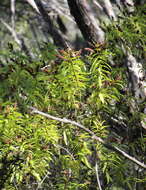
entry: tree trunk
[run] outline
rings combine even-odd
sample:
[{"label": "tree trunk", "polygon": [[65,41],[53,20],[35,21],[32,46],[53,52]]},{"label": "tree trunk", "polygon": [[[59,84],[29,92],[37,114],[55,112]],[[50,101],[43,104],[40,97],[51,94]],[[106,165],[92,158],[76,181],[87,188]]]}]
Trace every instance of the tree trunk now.
[{"label": "tree trunk", "polygon": [[88,11],[87,13],[86,1],[80,0],[68,0],[68,6],[69,4],[70,11],[73,17],[74,17],[77,24],[85,40],[90,44],[98,43],[102,43],[104,40],[104,33],[100,27],[96,24],[97,25],[93,24],[93,23],[90,15]]},{"label": "tree trunk", "polygon": [[65,48],[65,49],[69,47],[62,33],[54,26],[52,21],[50,17],[43,6],[43,4],[41,3],[42,2],[37,0],[35,1],[39,11],[42,17],[46,24],[48,31],[52,37],[54,41],[54,44],[59,47]]}]

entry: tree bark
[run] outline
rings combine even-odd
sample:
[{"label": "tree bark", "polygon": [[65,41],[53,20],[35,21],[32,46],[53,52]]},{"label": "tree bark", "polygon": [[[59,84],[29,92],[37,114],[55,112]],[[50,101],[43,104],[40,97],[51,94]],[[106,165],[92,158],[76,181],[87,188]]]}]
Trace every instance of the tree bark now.
[{"label": "tree bark", "polygon": [[46,24],[48,31],[52,37],[54,41],[54,44],[59,47],[65,48],[65,49],[69,47],[69,46],[62,33],[54,26],[52,21],[50,17],[43,6],[44,5],[40,2],[42,1],[37,0],[35,1],[39,11],[42,17]]},{"label": "tree bark", "polygon": [[90,16],[89,12],[87,12],[86,3],[85,1],[81,0],[68,0],[68,6],[69,4],[70,11],[76,22],[85,40],[90,44],[98,43],[102,43],[104,40],[104,33],[101,28],[97,25],[96,26],[94,25]]}]

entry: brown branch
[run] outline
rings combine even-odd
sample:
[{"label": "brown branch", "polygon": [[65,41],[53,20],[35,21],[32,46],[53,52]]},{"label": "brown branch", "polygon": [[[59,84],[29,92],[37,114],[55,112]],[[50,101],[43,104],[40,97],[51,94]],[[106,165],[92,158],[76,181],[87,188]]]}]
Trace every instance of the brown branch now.
[{"label": "brown branch", "polygon": [[30,107],[30,108],[32,112],[30,113],[33,113],[41,115],[47,117],[47,118],[55,120],[61,122],[71,124],[76,126],[90,134],[92,138],[93,139],[99,142],[105,146],[107,148],[121,155],[135,163],[141,167],[146,169],[146,165],[143,163],[139,161],[135,158],[127,154],[127,153],[115,146],[113,146],[109,144],[108,144],[102,139],[94,134],[94,132],[93,132],[81,124],[77,122],[64,118],[63,119],[58,117],[53,116],[49,114],[42,112],[33,107]]}]

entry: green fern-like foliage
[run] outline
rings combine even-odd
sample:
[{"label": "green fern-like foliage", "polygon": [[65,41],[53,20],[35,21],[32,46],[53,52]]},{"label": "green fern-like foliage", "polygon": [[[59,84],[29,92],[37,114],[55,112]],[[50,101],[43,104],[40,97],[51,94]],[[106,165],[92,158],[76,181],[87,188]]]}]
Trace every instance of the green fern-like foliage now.
[{"label": "green fern-like foliage", "polygon": [[139,59],[145,59],[145,51],[146,47],[145,46],[146,42],[146,38],[145,37],[146,33],[145,29],[146,23],[145,9],[145,5],[142,7],[138,7],[136,11],[130,16],[128,15],[123,18],[125,19],[121,19],[117,22],[113,23],[107,27],[108,31],[107,34],[107,38],[109,45],[110,50],[119,57],[121,57],[122,59],[123,53],[123,48],[128,49],[130,49],[133,54],[134,55]]},{"label": "green fern-like foliage", "polygon": [[[121,31],[116,24],[110,26],[109,30],[108,43],[104,45],[96,44],[95,48],[84,54],[80,51],[75,51],[70,49],[58,51],[50,44],[44,44],[41,52],[37,59],[33,60],[19,52],[14,51],[12,47],[6,52],[1,52],[0,73],[0,130],[1,134],[0,139],[0,188],[10,189],[19,188],[27,189],[31,185],[32,189],[85,189],[95,189],[97,186],[95,165],[98,164],[99,168],[99,175],[103,177],[104,186],[107,190],[111,188],[126,188],[130,190],[134,187],[136,182],[146,183],[142,176],[143,172],[135,179],[135,170],[132,163],[126,161],[121,157],[115,153],[108,150],[102,145],[91,138],[90,134],[70,124],[61,123],[32,113],[29,108],[32,106],[42,111],[56,116],[60,118],[67,118],[75,121],[81,123],[98,136],[107,142],[132,152],[134,156],[138,146],[140,160],[144,160],[143,154],[145,139],[142,137],[136,140],[124,139],[127,134],[112,133],[110,129],[113,127],[112,121],[117,121],[116,130],[120,130],[120,122],[126,122],[129,132],[132,127],[139,125],[140,117],[137,112],[130,117],[128,104],[131,100],[128,92],[123,91],[127,86],[125,71],[124,67],[120,68],[124,56],[120,47],[121,43],[130,48],[134,46],[133,53],[137,46],[142,47],[142,51],[138,52],[139,57],[143,57],[144,39],[141,35],[145,35],[143,28],[144,14],[141,21],[137,17],[137,24],[135,14],[133,17],[127,18],[119,23]],[[111,56],[117,65],[111,66]],[[140,33],[134,33],[130,35],[131,30],[140,31]]]},{"label": "green fern-like foliage", "polygon": [[118,89],[118,85],[120,88],[120,81],[114,79],[111,75],[111,68],[108,62],[108,60],[111,55],[111,53],[107,50],[105,50],[101,51],[101,50],[97,48],[97,53],[93,54],[90,58],[91,65],[90,70],[90,78],[91,78],[90,82],[89,87],[91,90],[91,94],[89,98],[89,103],[95,106],[96,106],[96,110],[99,106],[99,109],[103,108],[113,100],[118,100],[119,93],[117,89]]},{"label": "green fern-like foliage", "polygon": [[[41,176],[45,175],[45,171],[49,162],[52,160],[51,146],[57,143],[60,137],[57,130],[57,125],[53,120],[52,122],[45,120],[40,117],[30,117],[27,115],[23,115],[15,109],[17,108],[7,105],[4,110],[3,114],[0,115],[1,120],[0,125],[1,135],[0,139],[1,143],[0,147],[1,153],[1,162],[2,160],[1,170],[4,169],[6,163],[6,175],[12,174],[11,175],[10,181],[16,180],[18,182],[22,182],[25,177],[29,179],[30,174],[36,178],[39,182],[41,180]],[[4,176],[3,180],[8,176]],[[5,160],[2,159],[5,158]]]},{"label": "green fern-like foliage", "polygon": [[[53,58],[47,68],[42,61],[42,56],[39,62],[34,61],[30,63],[30,59],[17,52],[9,52],[8,62],[4,61],[3,55],[3,63],[0,71],[1,73],[0,91],[1,95],[1,120],[0,124],[1,136],[1,143],[0,147],[1,153],[1,171],[3,171],[6,163],[7,169],[0,179],[3,185],[15,182],[22,185],[22,180],[29,184],[31,178],[39,184],[47,172],[54,179],[50,182],[55,188],[55,183],[57,184],[56,188],[87,188],[92,185],[84,179],[84,174],[79,174],[83,171],[87,172],[89,178],[92,178],[94,164],[90,159],[93,154],[91,150],[94,145],[88,133],[81,131],[74,126],[61,124],[55,121],[49,120],[38,115],[31,115],[28,108],[30,106],[34,106],[43,111],[55,114],[60,117],[67,117],[81,122],[90,127],[98,135],[106,139],[108,135],[107,128],[97,112],[103,108],[107,108],[113,100],[118,101],[119,92],[115,89],[118,83],[111,74],[111,68],[108,63],[109,51],[96,48],[92,54],[83,58],[80,53],[72,50],[61,51],[59,57],[58,61]],[[104,151],[103,149],[103,153],[100,153],[104,164]],[[105,168],[104,170],[109,179],[110,176]],[[60,170],[54,173],[54,168],[58,168]],[[82,176],[82,181],[78,179]]]}]

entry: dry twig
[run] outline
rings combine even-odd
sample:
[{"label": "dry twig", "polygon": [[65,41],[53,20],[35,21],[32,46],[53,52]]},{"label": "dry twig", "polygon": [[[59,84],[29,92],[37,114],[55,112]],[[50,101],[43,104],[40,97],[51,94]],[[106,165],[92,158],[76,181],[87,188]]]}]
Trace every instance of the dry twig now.
[{"label": "dry twig", "polygon": [[102,139],[94,134],[94,132],[93,132],[81,124],[77,122],[64,118],[63,119],[58,117],[53,116],[51,115],[38,110],[36,108],[32,107],[30,107],[31,111],[31,113],[33,113],[41,115],[53,120],[54,120],[65,123],[71,124],[76,126],[90,134],[92,138],[93,139],[99,142],[105,146],[107,148],[121,155],[135,163],[141,167],[146,169],[146,165],[143,163],[139,161],[134,157],[131,156],[122,150],[115,146],[113,146],[107,143]]}]

